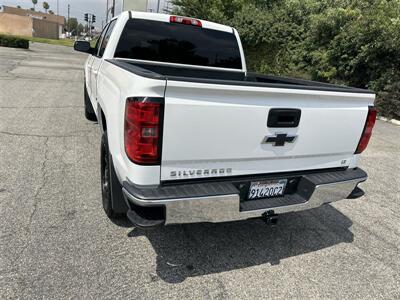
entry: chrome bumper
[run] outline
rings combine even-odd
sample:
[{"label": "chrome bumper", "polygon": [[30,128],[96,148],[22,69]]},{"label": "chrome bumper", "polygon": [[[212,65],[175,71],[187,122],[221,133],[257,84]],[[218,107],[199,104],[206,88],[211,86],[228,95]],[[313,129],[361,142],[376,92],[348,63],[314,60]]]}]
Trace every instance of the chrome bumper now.
[{"label": "chrome bumper", "polygon": [[[267,211],[272,211],[276,214],[301,211],[315,208],[327,203],[333,202],[347,198],[357,186],[361,182],[365,181],[367,177],[366,173],[361,170],[356,178],[340,181],[323,183],[315,179],[318,183],[313,185],[308,192],[306,199],[300,203],[261,208],[253,210],[242,210],[241,203],[239,194],[233,194],[198,197],[192,197],[169,199],[141,199],[131,193],[125,188],[122,189],[126,200],[136,205],[145,207],[158,206],[165,206],[165,224],[175,224],[205,222],[215,223],[220,222],[234,221],[260,217]],[[307,178],[308,182],[312,179]]]}]

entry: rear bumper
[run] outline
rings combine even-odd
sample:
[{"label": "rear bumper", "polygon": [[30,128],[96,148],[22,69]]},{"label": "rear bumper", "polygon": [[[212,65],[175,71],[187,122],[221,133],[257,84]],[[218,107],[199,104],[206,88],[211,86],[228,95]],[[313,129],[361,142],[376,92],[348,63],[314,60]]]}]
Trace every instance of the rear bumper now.
[{"label": "rear bumper", "polygon": [[164,187],[146,188],[140,188],[125,182],[123,186],[123,193],[128,206],[149,207],[161,207],[165,208],[164,224],[175,224],[205,222],[210,222],[214,223],[241,220],[260,217],[267,212],[278,214],[307,210],[318,207],[324,204],[344,199],[350,196],[359,183],[367,180],[367,175],[362,169],[351,169],[331,172],[315,173],[299,176],[296,189],[293,193],[275,198],[246,201],[241,200],[240,191],[232,182],[189,184]]}]

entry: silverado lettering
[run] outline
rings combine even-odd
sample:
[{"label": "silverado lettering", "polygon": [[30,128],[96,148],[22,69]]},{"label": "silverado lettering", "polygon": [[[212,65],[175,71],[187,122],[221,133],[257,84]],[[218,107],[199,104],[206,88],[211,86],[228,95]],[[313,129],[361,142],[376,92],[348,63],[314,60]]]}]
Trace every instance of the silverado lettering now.
[{"label": "silverado lettering", "polygon": [[225,169],[221,168],[217,169],[205,169],[191,170],[175,171],[171,171],[170,173],[170,177],[192,176],[198,175],[196,176],[211,175],[218,175],[216,174],[223,175],[228,175],[232,174],[232,169],[230,168]]}]

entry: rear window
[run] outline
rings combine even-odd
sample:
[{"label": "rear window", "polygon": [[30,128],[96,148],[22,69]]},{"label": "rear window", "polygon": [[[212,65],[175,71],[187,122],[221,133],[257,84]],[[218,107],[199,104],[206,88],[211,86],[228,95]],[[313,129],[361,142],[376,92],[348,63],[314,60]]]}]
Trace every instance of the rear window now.
[{"label": "rear window", "polygon": [[115,53],[115,57],[184,64],[226,68],[240,69],[242,68],[240,52],[235,35],[231,33],[208,29],[187,25],[148,20],[136,19],[130,19],[127,23],[122,34]]}]

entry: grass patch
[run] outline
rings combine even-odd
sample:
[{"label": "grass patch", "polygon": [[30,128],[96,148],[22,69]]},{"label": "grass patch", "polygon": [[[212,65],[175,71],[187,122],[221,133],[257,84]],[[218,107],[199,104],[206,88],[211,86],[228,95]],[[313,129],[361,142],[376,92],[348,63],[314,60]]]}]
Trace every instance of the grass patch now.
[{"label": "grass patch", "polygon": [[6,47],[19,48],[28,49],[29,47],[29,42],[27,39],[19,37],[10,36],[6,35],[1,35],[0,33],[0,46]]},{"label": "grass patch", "polygon": [[[71,39],[58,39],[60,40],[43,38],[34,37],[22,36],[4,35],[0,35],[0,37],[4,37],[10,39],[22,39],[33,42],[40,43],[44,43],[48,44],[66,46],[73,47],[75,41]],[[2,47],[3,45],[0,44]]]},{"label": "grass patch", "polygon": [[60,40],[42,38],[32,37],[27,38],[32,42],[43,43],[55,45],[59,45],[73,47],[75,41],[71,39],[58,39]]}]

